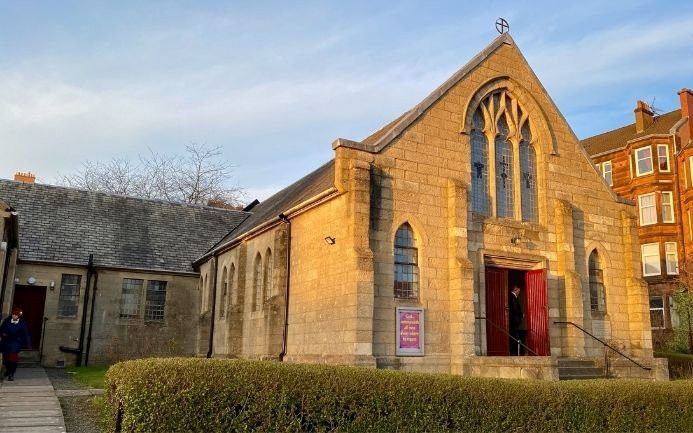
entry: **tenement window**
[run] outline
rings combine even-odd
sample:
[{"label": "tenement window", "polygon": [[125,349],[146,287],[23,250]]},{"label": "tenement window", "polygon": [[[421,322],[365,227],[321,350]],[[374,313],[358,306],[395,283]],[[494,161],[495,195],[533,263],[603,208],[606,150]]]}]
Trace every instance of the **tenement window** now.
[{"label": "tenement window", "polygon": [[646,276],[650,276],[661,275],[661,267],[660,258],[659,243],[653,243],[651,244],[645,244],[641,246],[642,253],[643,275]]},{"label": "tenement window", "polygon": [[669,275],[679,275],[678,262],[677,242],[665,242],[665,257],[667,273]]},{"label": "tenement window", "polygon": [[120,308],[120,318],[129,319],[139,317],[140,311],[139,307],[143,285],[143,280],[139,279],[124,278],[123,281]]},{"label": "tenement window", "polygon": [[395,236],[394,253],[395,264],[394,281],[394,298],[414,299],[418,298],[419,294],[418,252],[413,231],[409,224],[405,222],[397,231]]},{"label": "tenement window", "polygon": [[643,226],[657,223],[657,219],[656,202],[655,193],[643,194],[645,195],[638,196],[639,210],[640,221],[640,225]]},{"label": "tenement window", "polygon": [[650,314],[651,322],[651,329],[665,329],[664,304],[663,297],[658,295],[654,295],[649,297]]},{"label": "tenement window", "polygon": [[612,168],[612,164],[611,161],[605,161],[602,165],[602,175],[606,182],[609,186],[613,186]]},{"label": "tenement window", "polygon": [[61,284],[58,305],[58,317],[76,317],[78,309],[81,277],[80,275],[67,274],[63,274]]},{"label": "tenement window", "polygon": [[664,144],[659,144],[661,145],[657,145],[658,161],[658,167],[660,172],[670,172],[668,145]]},{"label": "tenement window", "polygon": [[666,191],[661,193],[662,207],[662,221],[665,223],[673,223],[675,222],[673,202],[673,195],[671,191]]},{"label": "tenement window", "polygon": [[165,316],[166,285],[166,281],[148,281],[145,306],[145,320],[152,321],[163,321]]},{"label": "tenement window", "polygon": [[592,312],[597,312],[602,313],[606,311],[605,290],[603,274],[597,250],[593,250],[589,257],[589,273],[590,307]]},{"label": "tenement window", "polygon": [[652,150],[650,146],[640,148],[635,151],[636,167],[636,172],[637,176],[640,176],[653,173]]}]

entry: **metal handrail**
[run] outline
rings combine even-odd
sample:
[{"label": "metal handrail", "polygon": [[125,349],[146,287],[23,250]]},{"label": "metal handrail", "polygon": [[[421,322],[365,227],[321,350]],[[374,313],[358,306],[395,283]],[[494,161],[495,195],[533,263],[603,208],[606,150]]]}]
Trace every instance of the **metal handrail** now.
[{"label": "metal handrail", "polygon": [[45,332],[46,322],[48,321],[48,317],[44,317],[43,320],[42,327],[40,344],[39,351],[39,366],[43,365],[42,364],[43,352],[45,337]]},{"label": "metal handrail", "polygon": [[490,324],[497,329],[506,334],[509,338],[520,346],[524,347],[528,352],[530,352],[535,356],[541,356],[527,346],[518,339],[515,338],[507,331],[506,330],[485,317],[475,317],[476,320],[486,320],[486,322]]},{"label": "metal handrail", "polygon": [[637,366],[647,371],[653,370],[649,367],[644,366],[633,359],[619,350],[610,345],[599,338],[595,336],[580,326],[572,322],[568,321],[554,321],[553,324],[568,324],[573,326],[580,330],[587,335],[591,337],[600,343],[607,348],[612,350],[631,362]]}]

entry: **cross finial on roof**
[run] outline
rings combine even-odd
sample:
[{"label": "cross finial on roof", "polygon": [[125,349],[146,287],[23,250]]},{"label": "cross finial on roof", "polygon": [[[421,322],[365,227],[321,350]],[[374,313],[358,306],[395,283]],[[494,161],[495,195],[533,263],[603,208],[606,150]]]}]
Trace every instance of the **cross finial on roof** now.
[{"label": "cross finial on roof", "polygon": [[496,20],[495,24],[496,30],[497,30],[499,34],[503,34],[508,33],[510,28],[509,23],[505,19],[501,17]]}]

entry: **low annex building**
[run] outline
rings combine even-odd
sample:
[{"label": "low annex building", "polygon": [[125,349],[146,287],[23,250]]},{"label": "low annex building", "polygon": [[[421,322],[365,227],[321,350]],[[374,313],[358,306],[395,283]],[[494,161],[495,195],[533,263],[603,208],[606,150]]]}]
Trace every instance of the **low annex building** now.
[{"label": "low annex building", "polygon": [[[612,351],[612,372],[619,376],[667,378],[666,362],[653,358],[647,286],[642,277],[635,205],[616,195],[595,169],[592,161],[509,35],[500,36],[415,107],[362,141],[338,139],[333,143],[334,159],[250,210],[252,214],[194,263],[200,274],[200,316],[213,318],[208,351],[215,356],[342,364],[469,375],[557,379],[559,359],[604,360],[603,341],[652,370],[644,369]],[[509,357],[508,312],[509,288],[520,285],[527,318],[526,352],[533,356]]]},{"label": "low annex building", "polygon": [[0,253],[0,302],[4,318],[13,305],[23,308],[31,333],[33,350],[22,354],[49,366],[83,363],[102,364],[124,359],[158,355],[195,355],[199,350],[200,328],[207,335],[210,329],[199,316],[198,274],[190,263],[249,215],[245,212],[148,200],[46,185],[35,184],[33,176],[22,176],[18,181],[0,180],[0,232],[3,241]]}]

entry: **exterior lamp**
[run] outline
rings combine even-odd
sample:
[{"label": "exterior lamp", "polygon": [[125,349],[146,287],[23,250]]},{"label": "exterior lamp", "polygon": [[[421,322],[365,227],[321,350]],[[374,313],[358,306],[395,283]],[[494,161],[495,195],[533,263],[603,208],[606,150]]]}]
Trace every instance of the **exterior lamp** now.
[{"label": "exterior lamp", "polygon": [[336,238],[329,236],[328,236],[324,238],[325,242],[329,245],[334,245],[336,242]]}]

